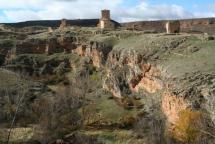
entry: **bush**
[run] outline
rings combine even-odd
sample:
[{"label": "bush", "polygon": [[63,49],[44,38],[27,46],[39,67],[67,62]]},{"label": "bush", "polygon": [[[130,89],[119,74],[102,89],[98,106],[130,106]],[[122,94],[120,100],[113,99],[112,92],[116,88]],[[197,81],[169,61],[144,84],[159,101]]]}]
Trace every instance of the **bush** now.
[{"label": "bush", "polygon": [[49,142],[50,140],[57,139],[62,139],[64,135],[65,135],[74,131],[78,129],[82,126],[82,118],[78,110],[81,107],[82,103],[74,89],[70,85],[68,88],[64,89],[58,91],[54,97],[45,97],[43,98],[39,101],[34,104],[34,110],[37,111],[40,119],[39,121],[40,127],[39,131],[42,131],[42,135],[40,134],[37,135],[37,139],[39,139],[43,142]]},{"label": "bush", "polygon": [[195,143],[200,139],[201,135],[200,129],[203,127],[203,116],[201,112],[199,111],[194,110],[190,109],[184,109],[186,110],[182,110],[179,114],[179,118],[176,124],[175,128],[172,134],[174,139],[181,141],[181,142],[190,143]]},{"label": "bush", "polygon": [[131,128],[136,122],[137,121],[136,118],[131,115],[127,115],[123,117],[120,119],[120,127],[125,128]]},{"label": "bush", "polygon": [[140,115],[138,120],[135,126],[135,129],[134,129],[136,133],[139,138],[144,138],[147,144],[166,144],[165,129],[165,121],[163,116],[161,112],[152,113],[154,112],[149,113],[145,112],[142,112]]},{"label": "bush", "polygon": [[130,97],[124,97],[124,98],[120,100],[120,105],[124,108],[128,110],[135,108],[138,109],[142,109],[143,107],[143,103],[139,100],[134,99],[136,98]]},{"label": "bush", "polygon": [[93,72],[92,76],[91,74],[90,76],[90,80],[95,81],[99,81],[101,79],[101,75],[100,77],[99,72]]}]

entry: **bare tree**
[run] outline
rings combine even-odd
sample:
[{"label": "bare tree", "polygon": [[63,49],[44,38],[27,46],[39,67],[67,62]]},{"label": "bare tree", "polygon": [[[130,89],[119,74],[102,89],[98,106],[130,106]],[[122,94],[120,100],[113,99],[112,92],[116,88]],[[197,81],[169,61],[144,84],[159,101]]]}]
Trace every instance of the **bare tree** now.
[{"label": "bare tree", "polygon": [[22,90],[24,91],[20,94],[18,94],[18,100],[15,112],[11,122],[8,135],[7,140],[7,144],[9,144],[10,138],[11,133],[14,126],[17,115],[19,111],[21,105],[23,101],[24,97],[26,93],[25,94],[25,90]]},{"label": "bare tree", "polygon": [[[14,79],[15,87],[7,88],[5,88],[5,97],[7,100],[7,104],[6,104],[8,107],[12,106],[12,104],[15,108],[15,111],[13,108],[12,110],[9,108],[8,113],[9,113],[12,120],[11,121],[9,131],[7,137],[6,143],[9,144],[10,140],[11,133],[16,121],[18,113],[20,112],[20,109],[23,103],[23,101],[28,90],[28,83],[27,85],[25,78],[17,74],[16,73]],[[9,70],[8,73],[10,74]]]},{"label": "bare tree", "polygon": [[77,95],[81,100],[82,98],[82,116],[84,122],[87,118],[87,112],[86,108],[87,102],[87,94],[90,88],[90,81],[89,74],[89,70],[86,66],[85,69],[80,72],[76,77],[73,82],[74,86],[75,84],[76,89],[75,90]]},{"label": "bare tree", "polygon": [[77,90],[77,85],[73,84],[71,84],[64,87],[59,88],[54,95],[43,97],[34,104],[34,108],[39,114],[39,120],[40,130],[37,130],[42,132],[42,135],[40,132],[37,136],[38,139],[43,142],[46,143],[54,139],[62,139],[65,135],[73,132],[82,127],[82,121],[83,123],[82,117],[79,113],[79,109],[82,105],[83,104],[83,100],[79,97],[81,91]]}]

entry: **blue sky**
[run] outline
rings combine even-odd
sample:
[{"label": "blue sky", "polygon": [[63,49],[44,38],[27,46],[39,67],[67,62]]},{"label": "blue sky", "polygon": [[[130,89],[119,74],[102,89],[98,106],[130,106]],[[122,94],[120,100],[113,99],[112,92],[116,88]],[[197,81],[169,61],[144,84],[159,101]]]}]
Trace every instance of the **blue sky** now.
[{"label": "blue sky", "polygon": [[207,11],[209,5],[215,5],[215,1],[213,0],[150,0],[150,3],[153,4],[159,4],[163,3],[170,4],[174,4],[183,6],[186,9],[192,11],[197,11],[201,12],[203,11]]},{"label": "blue sky", "polygon": [[170,19],[198,18],[201,17],[215,17],[215,0],[0,0],[0,23],[7,22],[17,22],[31,20],[61,19],[64,18],[70,19],[85,18],[100,18],[100,9],[110,9],[112,14],[112,18],[116,20],[121,22],[130,21],[149,20]]}]

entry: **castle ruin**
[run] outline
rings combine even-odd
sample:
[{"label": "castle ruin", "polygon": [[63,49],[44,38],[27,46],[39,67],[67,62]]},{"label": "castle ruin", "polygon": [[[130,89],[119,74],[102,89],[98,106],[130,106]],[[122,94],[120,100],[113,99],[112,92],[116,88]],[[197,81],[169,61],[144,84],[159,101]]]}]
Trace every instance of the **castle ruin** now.
[{"label": "castle ruin", "polygon": [[180,21],[168,21],[166,24],[166,31],[168,34],[173,33],[179,33],[180,31]]},{"label": "castle ruin", "polygon": [[52,27],[48,27],[48,33],[52,33],[53,31]]},{"label": "castle ruin", "polygon": [[114,29],[115,28],[115,24],[111,21],[110,14],[110,10],[102,10],[101,13],[101,18],[99,22],[98,27],[102,29]]},{"label": "castle ruin", "polygon": [[66,19],[62,19],[61,22],[60,27],[59,25],[59,29],[63,29],[67,27],[68,26],[67,21]]}]

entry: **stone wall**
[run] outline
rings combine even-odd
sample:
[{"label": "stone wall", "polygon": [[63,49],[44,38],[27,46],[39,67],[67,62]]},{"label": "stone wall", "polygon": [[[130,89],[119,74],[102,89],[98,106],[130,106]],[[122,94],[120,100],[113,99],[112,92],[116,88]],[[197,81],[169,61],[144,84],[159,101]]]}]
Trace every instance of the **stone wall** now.
[{"label": "stone wall", "polygon": [[114,29],[115,27],[115,25],[112,21],[108,20],[100,20],[99,27],[102,29]]},{"label": "stone wall", "polygon": [[182,20],[180,21],[181,29],[182,31],[187,32],[198,32],[198,33],[200,32],[212,34],[215,34],[215,18],[210,18],[206,19],[196,19],[186,20]]},{"label": "stone wall", "polygon": [[[215,34],[215,18],[204,18],[200,19],[193,19],[179,20],[180,22],[180,28],[181,32],[196,33],[196,32],[200,33],[204,33]],[[134,30],[148,31],[165,32],[165,25],[167,21],[164,21],[160,20],[162,21],[145,21],[133,22],[123,23],[121,24],[125,29]]]},{"label": "stone wall", "polygon": [[123,23],[122,25],[125,29],[132,30],[148,31],[154,31],[161,32],[165,32],[165,26],[164,28],[165,22],[163,21],[138,21],[140,22],[135,22]]},{"label": "stone wall", "polygon": [[169,33],[179,33],[180,31],[180,21],[168,21],[166,24],[166,32]]}]

